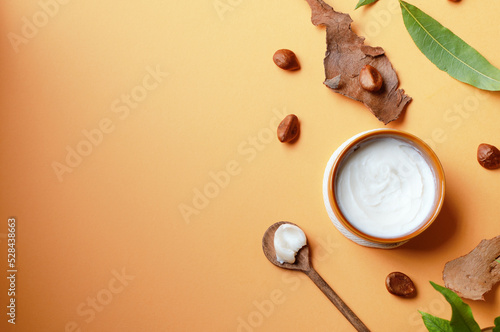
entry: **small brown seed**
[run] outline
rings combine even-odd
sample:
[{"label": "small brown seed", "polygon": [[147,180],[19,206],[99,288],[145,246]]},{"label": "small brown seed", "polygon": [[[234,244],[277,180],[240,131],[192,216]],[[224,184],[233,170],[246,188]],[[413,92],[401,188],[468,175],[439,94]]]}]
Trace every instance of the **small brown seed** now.
[{"label": "small brown seed", "polygon": [[276,65],[281,68],[285,70],[289,70],[292,71],[300,69],[300,65],[296,56],[294,52],[290,50],[286,49],[280,49],[274,53],[273,60]]},{"label": "small brown seed", "polygon": [[411,297],[416,295],[416,289],[413,282],[408,276],[403,273],[399,272],[392,272],[387,276],[386,281],[386,287],[388,291],[392,294],[403,297]]},{"label": "small brown seed", "polygon": [[480,165],[487,169],[491,169],[489,170],[500,168],[500,151],[494,146],[487,144],[483,144],[478,145],[477,155],[477,159]]},{"label": "small brown seed", "polygon": [[289,114],[282,120],[278,127],[277,132],[278,139],[283,143],[293,141],[298,135],[300,130],[299,125],[299,121],[297,116],[293,114]]},{"label": "small brown seed", "polygon": [[451,2],[458,2],[462,0],[460,0],[448,0]]},{"label": "small brown seed", "polygon": [[371,92],[375,92],[381,89],[383,83],[383,79],[378,70],[370,65],[365,65],[361,70],[359,76],[359,81],[362,88],[366,90]]}]

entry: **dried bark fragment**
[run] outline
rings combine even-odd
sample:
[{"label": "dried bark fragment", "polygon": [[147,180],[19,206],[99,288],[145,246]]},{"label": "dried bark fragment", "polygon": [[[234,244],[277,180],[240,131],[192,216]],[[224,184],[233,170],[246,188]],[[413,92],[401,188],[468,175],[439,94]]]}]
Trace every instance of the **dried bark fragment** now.
[{"label": "dried bark fragment", "polygon": [[[324,84],[332,88],[334,92],[344,95],[365,104],[374,115],[385,124],[397,119],[412,99],[405,94],[403,89],[398,89],[399,83],[398,77],[384,51],[381,47],[372,47],[364,44],[364,38],[357,35],[351,30],[352,18],[347,14],[337,12],[322,0],[306,0],[313,11],[311,20],[314,25],[326,25],[327,41],[327,49],[324,63],[326,79]],[[380,91],[374,93],[365,90],[359,85],[358,76],[361,70],[367,63],[377,69],[382,76],[384,83]],[[332,80],[340,75],[340,81],[332,85]]]},{"label": "dried bark fragment", "polygon": [[490,240],[482,240],[476,248],[466,255],[446,263],[443,273],[443,278],[446,287],[454,291],[461,297],[474,300],[484,300],[484,294],[491,290],[494,285],[500,281],[500,264],[497,260],[500,255],[500,235]]},{"label": "dried bark fragment", "polygon": [[324,82],[324,84],[330,88],[335,90],[339,88],[340,84],[341,76],[340,74],[336,76],[335,77],[330,79],[326,79]]}]

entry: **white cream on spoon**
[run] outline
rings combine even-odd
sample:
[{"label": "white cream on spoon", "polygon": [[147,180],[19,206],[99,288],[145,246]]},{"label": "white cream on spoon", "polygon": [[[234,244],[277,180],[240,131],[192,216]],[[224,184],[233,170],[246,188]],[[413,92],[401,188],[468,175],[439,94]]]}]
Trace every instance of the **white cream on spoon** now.
[{"label": "white cream on spoon", "polygon": [[283,224],[279,226],[274,235],[274,246],[276,254],[276,258],[279,263],[283,264],[284,262],[293,264],[295,261],[295,257],[297,253],[307,242],[305,234],[300,228],[294,225],[288,224]]}]

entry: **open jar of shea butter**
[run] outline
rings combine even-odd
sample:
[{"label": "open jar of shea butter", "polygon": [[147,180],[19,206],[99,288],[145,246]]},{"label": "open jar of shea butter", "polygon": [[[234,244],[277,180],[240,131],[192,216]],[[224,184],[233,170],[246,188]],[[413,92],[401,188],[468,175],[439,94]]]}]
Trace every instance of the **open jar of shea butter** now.
[{"label": "open jar of shea butter", "polygon": [[327,165],[324,176],[323,187],[324,201],[329,217],[340,232],[353,241],[364,246],[382,248],[391,248],[399,246],[422,232],[431,225],[439,213],[444,201],[445,185],[444,171],[436,155],[428,145],[415,136],[402,131],[390,129],[375,129],[358,134],[346,141],[334,152]]}]

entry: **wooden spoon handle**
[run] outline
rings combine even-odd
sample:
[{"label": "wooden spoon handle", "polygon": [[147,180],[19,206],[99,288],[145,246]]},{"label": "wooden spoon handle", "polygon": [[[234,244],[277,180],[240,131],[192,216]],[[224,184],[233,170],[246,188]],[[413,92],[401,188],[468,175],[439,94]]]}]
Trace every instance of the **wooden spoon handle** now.
[{"label": "wooden spoon handle", "polygon": [[321,290],[330,300],[337,308],[356,329],[357,331],[364,332],[371,332],[364,324],[347,305],[312,267],[310,270],[304,272]]}]

